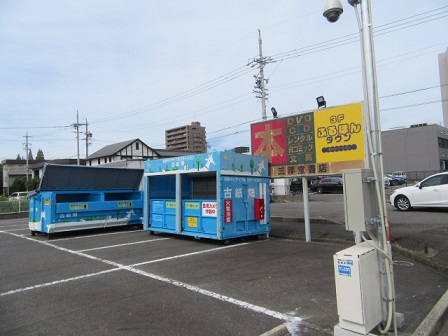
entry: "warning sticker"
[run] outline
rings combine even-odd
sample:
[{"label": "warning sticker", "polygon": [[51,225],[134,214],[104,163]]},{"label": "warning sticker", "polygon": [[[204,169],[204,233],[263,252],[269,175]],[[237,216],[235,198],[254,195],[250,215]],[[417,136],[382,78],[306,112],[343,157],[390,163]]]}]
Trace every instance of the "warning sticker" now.
[{"label": "warning sticker", "polygon": [[352,276],[352,272],[353,260],[339,259],[338,260],[338,273],[339,275],[351,277]]},{"label": "warning sticker", "polygon": [[196,217],[187,217],[187,226],[191,228],[197,228],[198,226],[198,218]]},{"label": "warning sticker", "polygon": [[203,202],[202,205],[202,216],[217,217],[217,202]]},{"label": "warning sticker", "polygon": [[88,204],[70,204],[69,207],[70,210],[87,210],[88,208]]}]

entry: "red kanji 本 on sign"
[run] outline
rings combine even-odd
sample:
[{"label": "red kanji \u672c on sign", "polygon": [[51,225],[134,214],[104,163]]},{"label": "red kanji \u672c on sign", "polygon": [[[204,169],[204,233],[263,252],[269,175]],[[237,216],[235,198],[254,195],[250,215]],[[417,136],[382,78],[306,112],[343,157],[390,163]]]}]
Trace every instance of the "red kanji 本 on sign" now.
[{"label": "red kanji \u672c on sign", "polygon": [[232,200],[224,200],[224,223],[230,223],[233,221],[232,214]]},{"label": "red kanji \u672c on sign", "polygon": [[251,125],[252,150],[254,155],[259,155],[266,156],[268,159],[270,164],[283,164],[287,163],[286,142],[286,125],[285,120],[278,120]]}]

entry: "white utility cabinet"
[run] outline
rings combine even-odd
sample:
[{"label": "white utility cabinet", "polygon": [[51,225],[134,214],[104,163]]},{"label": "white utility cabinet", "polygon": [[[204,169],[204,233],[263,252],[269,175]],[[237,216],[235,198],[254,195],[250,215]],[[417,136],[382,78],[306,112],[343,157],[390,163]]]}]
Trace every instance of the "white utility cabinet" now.
[{"label": "white utility cabinet", "polygon": [[381,296],[378,251],[367,242],[364,242],[338,252],[334,256],[335,282],[336,286],[337,304],[339,319],[339,327],[364,335],[368,334],[373,328],[379,324],[382,320]]}]

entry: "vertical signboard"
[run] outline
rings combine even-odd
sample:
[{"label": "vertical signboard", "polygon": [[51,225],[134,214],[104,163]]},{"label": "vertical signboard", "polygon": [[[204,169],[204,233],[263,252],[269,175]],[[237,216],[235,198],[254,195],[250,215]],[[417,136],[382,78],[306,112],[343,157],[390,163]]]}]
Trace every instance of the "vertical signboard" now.
[{"label": "vertical signboard", "polygon": [[329,108],[251,125],[252,154],[266,156],[269,161],[269,171],[271,177],[306,176],[313,175],[322,175],[338,173],[343,169],[364,168],[364,129],[362,115],[362,103],[357,103],[333,108]]}]

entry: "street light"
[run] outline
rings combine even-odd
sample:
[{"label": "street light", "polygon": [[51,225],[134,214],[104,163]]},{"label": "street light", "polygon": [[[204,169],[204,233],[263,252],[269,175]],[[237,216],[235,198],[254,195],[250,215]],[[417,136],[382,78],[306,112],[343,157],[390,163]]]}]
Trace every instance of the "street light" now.
[{"label": "street light", "polygon": [[316,98],[316,100],[318,105],[318,109],[323,108],[321,107],[325,108],[326,106],[326,102],[324,97],[322,96],[320,96]]},{"label": "street light", "polygon": [[[381,143],[381,132],[379,106],[376,71],[372,21],[370,0],[348,0],[348,3],[354,8],[360,34],[363,82],[364,104],[364,120],[366,124],[366,128],[368,149],[369,156],[367,165],[372,167],[374,178],[376,198],[379,213],[379,217],[377,222],[378,230],[377,244],[380,251],[381,259],[384,266],[386,275],[382,277],[383,292],[387,302],[383,304],[383,321],[385,324],[384,329],[378,328],[382,334],[387,333],[392,323],[392,318],[394,322],[395,334],[397,325],[395,313],[394,291],[391,262],[392,258],[390,245],[387,241],[387,233],[389,229],[388,225],[384,187],[384,174]],[[336,22],[344,11],[340,0],[327,0],[324,9],[323,14],[329,22]],[[358,10],[358,5],[361,5],[361,17]]]}]

